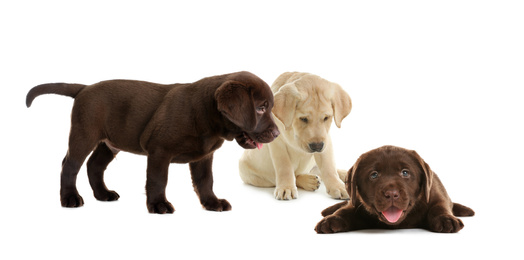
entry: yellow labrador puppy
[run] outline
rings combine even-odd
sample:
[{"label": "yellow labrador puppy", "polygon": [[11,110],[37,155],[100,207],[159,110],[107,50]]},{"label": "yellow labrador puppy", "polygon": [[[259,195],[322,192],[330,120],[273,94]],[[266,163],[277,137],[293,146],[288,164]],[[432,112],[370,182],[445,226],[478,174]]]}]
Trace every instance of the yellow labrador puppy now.
[{"label": "yellow labrador puppy", "polygon": [[347,173],[343,171],[337,171],[334,160],[332,142],[328,132],[334,118],[335,124],[340,128],[342,120],[349,114],[352,106],[350,96],[338,85],[313,74],[294,72],[288,72],[282,74],[276,79],[271,88],[274,94],[274,102],[273,113],[281,135],[272,142],[264,146],[259,150],[246,150],[242,156],[239,163],[240,176],[245,183],[260,187],[276,187],[274,194],[276,199],[283,200],[297,199],[297,187],[312,191],[318,189],[320,184],[319,176],[323,181],[330,196],[337,199],[348,199],[349,197],[343,182]]}]

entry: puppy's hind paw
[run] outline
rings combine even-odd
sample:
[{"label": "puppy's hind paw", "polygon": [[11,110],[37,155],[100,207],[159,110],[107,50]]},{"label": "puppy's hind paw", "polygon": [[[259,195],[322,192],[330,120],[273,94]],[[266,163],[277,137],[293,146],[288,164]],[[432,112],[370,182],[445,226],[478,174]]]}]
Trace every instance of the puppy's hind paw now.
[{"label": "puppy's hind paw", "polygon": [[320,178],[316,175],[305,174],[301,174],[296,176],[296,183],[298,187],[308,191],[314,191],[318,189],[319,189],[321,182],[320,183]]}]

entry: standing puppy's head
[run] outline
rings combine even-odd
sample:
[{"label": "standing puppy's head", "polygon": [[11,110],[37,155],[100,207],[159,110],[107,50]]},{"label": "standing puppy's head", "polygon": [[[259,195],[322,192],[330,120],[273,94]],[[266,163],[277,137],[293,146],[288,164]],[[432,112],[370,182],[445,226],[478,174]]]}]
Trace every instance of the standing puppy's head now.
[{"label": "standing puppy's head", "polygon": [[235,137],[238,144],[245,149],[261,148],[263,143],[268,143],[274,140],[280,133],[272,117],[271,113],[274,103],[274,98],[270,88],[265,82],[256,76],[248,72],[231,73],[222,84],[216,89],[215,96],[218,110],[231,122],[241,129],[241,134]]},{"label": "standing puppy's head", "polygon": [[333,83],[313,74],[293,72],[294,73],[284,73],[274,82],[272,89],[275,94],[275,107],[273,110],[274,115],[282,122],[287,130],[291,130],[296,144],[299,148],[309,153],[322,152],[325,147],[325,143],[333,118],[336,124],[340,129],[342,120],[350,113],[352,105],[349,95],[337,84]]},{"label": "standing puppy's head", "polygon": [[355,206],[358,200],[369,213],[377,216],[380,221],[390,225],[396,225],[402,222],[413,208],[417,201],[424,199],[429,202],[429,196],[432,184],[433,173],[429,167],[419,155],[414,151],[392,146],[385,146],[363,153],[348,173],[347,188],[351,198],[351,203]]}]

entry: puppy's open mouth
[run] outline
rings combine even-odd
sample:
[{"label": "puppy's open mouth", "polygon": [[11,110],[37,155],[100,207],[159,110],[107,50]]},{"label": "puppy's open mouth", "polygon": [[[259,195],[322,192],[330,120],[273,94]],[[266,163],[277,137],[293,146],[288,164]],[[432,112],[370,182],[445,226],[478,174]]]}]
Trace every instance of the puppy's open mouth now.
[{"label": "puppy's open mouth", "polygon": [[383,218],[384,217],[389,223],[393,224],[396,223],[400,219],[403,214],[403,210],[398,208],[394,206],[391,206],[391,207],[381,212]]},{"label": "puppy's open mouth", "polygon": [[262,143],[257,142],[250,137],[246,132],[242,132],[242,134],[241,134],[235,138],[238,144],[245,149],[252,149],[256,148],[261,149],[263,145]]}]

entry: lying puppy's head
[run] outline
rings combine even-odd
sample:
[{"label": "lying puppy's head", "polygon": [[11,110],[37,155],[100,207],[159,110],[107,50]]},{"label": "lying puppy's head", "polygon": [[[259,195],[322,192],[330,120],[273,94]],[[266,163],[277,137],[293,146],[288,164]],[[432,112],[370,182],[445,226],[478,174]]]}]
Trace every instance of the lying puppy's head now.
[{"label": "lying puppy's head", "polygon": [[270,88],[265,82],[253,74],[246,72],[241,72],[228,75],[230,76],[216,89],[215,96],[218,110],[231,122],[241,129],[240,133],[234,138],[240,146],[246,149],[261,148],[263,143],[268,143],[274,140],[280,133],[272,117],[271,111],[274,104],[274,98]]},{"label": "lying puppy's head", "polygon": [[363,153],[348,173],[348,177],[347,188],[351,198],[351,202],[355,207],[358,201],[371,214],[376,215],[380,221],[390,225],[396,225],[402,222],[414,207],[416,202],[424,199],[429,200],[429,193],[431,188],[433,173],[429,167],[418,154],[414,151],[392,146],[385,146]]},{"label": "lying puppy's head", "polygon": [[333,118],[337,127],[341,128],[341,121],[351,112],[351,100],[348,94],[337,84],[328,81],[318,76],[307,73],[292,72],[294,73],[284,73],[276,80],[272,87],[273,92],[275,92],[275,107],[273,111],[274,115],[285,125],[286,130],[291,130],[296,145],[301,149],[309,153],[322,152],[325,147],[325,143]]}]

